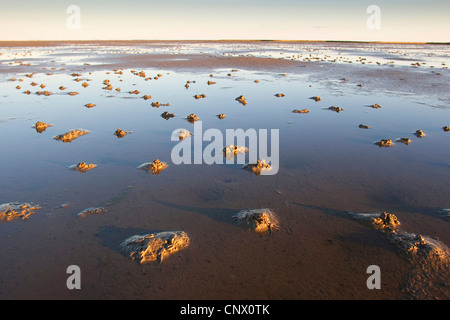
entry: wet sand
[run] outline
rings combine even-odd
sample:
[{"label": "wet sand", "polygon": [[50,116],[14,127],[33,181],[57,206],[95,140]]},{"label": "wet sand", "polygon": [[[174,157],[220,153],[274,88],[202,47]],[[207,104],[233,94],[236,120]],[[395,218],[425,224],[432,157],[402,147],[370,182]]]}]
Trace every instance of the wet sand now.
[{"label": "wet sand", "polygon": [[[255,299],[291,300],[314,299],[449,299],[449,274],[444,272],[433,283],[411,289],[407,283],[413,267],[381,233],[359,223],[347,215],[347,211],[362,212],[392,211],[400,219],[404,230],[437,238],[450,247],[449,224],[436,212],[450,206],[449,136],[441,128],[449,119],[449,70],[443,69],[309,62],[253,57],[231,57],[201,54],[102,55],[88,58],[90,65],[56,65],[65,69],[51,71],[61,76],[79,72],[86,78],[89,72],[104,72],[86,90],[101,84],[107,77],[116,79],[111,69],[118,68],[141,70],[161,70],[181,74],[180,78],[204,79],[213,72],[218,87],[232,68],[240,70],[232,78],[251,83],[257,75],[277,80],[262,82],[267,97],[257,100],[256,94],[241,92],[249,99],[248,112],[258,115],[254,102],[281,106],[273,113],[285,112],[285,117],[273,117],[273,126],[280,129],[280,170],[275,176],[255,176],[235,165],[175,165],[170,163],[171,144],[158,140],[180,125],[182,116],[181,81],[170,80],[167,94],[173,107],[155,108],[155,118],[164,123],[164,127],[147,128],[140,134],[143,124],[134,118],[124,125],[107,117],[108,128],[84,120],[94,128],[90,134],[66,144],[52,141],[52,135],[60,134],[57,119],[68,126],[70,122],[61,109],[61,118],[46,120],[54,125],[37,138],[25,140],[19,128],[18,144],[4,138],[1,143],[10,150],[12,159],[28,148],[36,153],[36,165],[22,166],[23,159],[8,165],[8,173],[2,173],[0,203],[15,201],[34,202],[42,208],[27,220],[1,225],[0,298],[5,299]],[[397,145],[388,151],[370,144],[356,121],[354,134],[342,120],[363,100],[370,106],[375,96],[413,105],[415,112],[434,115],[427,123],[437,128],[421,140],[414,138],[411,146]],[[120,250],[120,243],[130,235],[181,229],[190,236],[190,245],[159,263],[139,265]],[[225,86],[217,88],[226,94],[230,111],[222,109],[227,116],[224,120],[216,119],[218,109],[207,112],[202,108],[214,107],[214,91],[199,102],[192,97],[199,81],[186,91],[192,112],[204,112],[200,117],[211,128],[232,118],[231,128],[242,126],[239,116],[249,121],[234,98],[239,96]],[[232,218],[239,210],[269,207],[292,232],[275,231],[269,236],[261,236],[236,225]],[[390,108],[384,106],[360,121],[378,119],[377,137],[400,135],[406,126],[401,119],[385,119],[378,113]],[[53,65],[46,59],[29,66],[1,65],[2,82],[34,72],[43,73],[42,67]],[[75,264],[82,270],[82,290],[67,290],[66,267]],[[169,163],[168,168],[158,175],[151,175],[136,169],[139,164],[158,158]],[[382,271],[382,290],[369,290],[366,286],[368,265],[378,265]],[[339,115],[327,110],[312,126],[308,123],[320,108],[349,97],[349,104]],[[169,80],[171,76],[164,73],[162,77],[136,86],[144,96],[143,88],[157,98],[156,82]],[[55,95],[33,103],[33,107],[45,109],[52,98],[70,101],[84,94],[80,82],[77,97]],[[68,170],[66,165],[81,162],[98,164],[97,169],[81,174]],[[106,207],[106,213],[78,219],[76,214],[90,207]],[[292,99],[284,104],[274,94],[281,91],[276,81],[293,85],[285,97]],[[258,128],[272,125],[265,114],[248,122]],[[0,122],[0,130],[17,130],[14,123],[28,123],[22,119]],[[125,127],[134,133],[119,140],[111,134],[118,127]],[[110,98],[139,113],[135,100]],[[102,100],[92,109],[83,108],[84,104],[77,100],[80,112],[102,112]],[[159,116],[165,109],[177,114],[167,122]],[[292,109],[307,107],[312,111],[306,115],[292,114]],[[316,103],[308,98],[316,94],[325,99]],[[108,46],[136,44],[125,42],[107,42]],[[2,52],[16,44],[1,43]],[[73,85],[72,77],[58,85]],[[61,43],[38,43],[50,48]],[[33,142],[45,148],[40,151],[34,149]],[[7,108],[12,105],[5,101],[0,107]],[[1,94],[10,100],[10,91]],[[130,87],[125,82],[113,86]],[[304,91],[295,91],[298,83]],[[111,106],[112,118],[117,110]]]}]

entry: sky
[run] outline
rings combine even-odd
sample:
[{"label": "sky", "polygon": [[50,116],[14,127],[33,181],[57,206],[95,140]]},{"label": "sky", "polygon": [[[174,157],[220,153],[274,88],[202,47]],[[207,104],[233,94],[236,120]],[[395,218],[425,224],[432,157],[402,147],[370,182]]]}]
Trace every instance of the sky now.
[{"label": "sky", "polygon": [[[221,39],[286,40],[385,41],[408,42],[450,42],[450,0],[384,0],[380,1],[350,0],[345,1],[327,0],[320,1],[308,0],[173,0],[90,0],[72,1],[62,0],[17,0],[13,1],[1,0],[0,13],[0,40],[217,40]],[[377,6],[375,11],[369,9],[371,5]],[[77,11],[67,10],[75,7]]]}]

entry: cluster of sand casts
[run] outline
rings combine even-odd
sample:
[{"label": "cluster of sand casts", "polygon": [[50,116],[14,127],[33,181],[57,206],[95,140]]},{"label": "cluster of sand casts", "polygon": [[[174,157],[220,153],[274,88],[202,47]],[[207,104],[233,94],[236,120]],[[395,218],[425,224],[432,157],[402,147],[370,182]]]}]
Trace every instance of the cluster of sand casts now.
[{"label": "cluster of sand casts", "polygon": [[[122,250],[128,254],[132,260],[136,260],[141,264],[157,261],[162,262],[165,258],[174,253],[189,246],[191,241],[187,233],[183,231],[164,231],[158,233],[134,235],[124,240],[120,245]],[[269,209],[253,209],[251,210],[244,210],[239,212],[232,217],[239,224],[243,226],[247,229],[252,230],[259,234],[271,233],[272,230],[278,230],[279,226],[277,216]]]},{"label": "cluster of sand casts", "polygon": [[[65,142],[70,142],[81,136],[89,133],[89,130],[79,129],[75,129],[55,137],[55,139]],[[407,137],[403,137],[393,140],[388,138],[373,142],[380,147],[391,147],[395,145],[394,141],[408,145],[411,143],[411,139]],[[257,174],[260,173],[260,169],[268,170],[271,167],[267,164],[263,163],[264,160],[259,160],[258,163],[244,167]],[[139,71],[131,70],[130,72],[135,75],[143,78],[146,80],[156,80],[162,77],[160,73],[153,77],[148,77],[144,71]],[[51,125],[44,122],[38,121],[34,128],[40,133],[44,131]],[[130,133],[119,128],[114,133],[118,138],[122,138]],[[175,117],[175,113],[164,111],[160,116],[167,120]],[[336,106],[331,106],[324,109],[340,113],[346,109]],[[198,116],[193,113],[186,117],[186,120],[191,123],[199,120]],[[102,82],[105,85],[104,90],[112,90],[114,89],[108,78]],[[306,114],[311,113],[309,109],[306,108],[302,109],[294,109],[292,113]],[[234,99],[245,106],[248,100],[242,95]],[[80,73],[72,73],[71,75],[75,81],[79,82],[83,81]],[[157,101],[150,103],[152,107],[170,106],[170,103],[163,104]],[[420,129],[412,133],[419,138],[425,137],[425,133]],[[198,100],[206,98],[206,94],[197,94],[193,97]],[[369,106],[374,109],[380,109],[383,107],[377,103]],[[113,69],[115,74],[123,75],[123,69]],[[322,98],[318,96],[309,97],[316,102],[322,101]],[[365,124],[359,124],[359,128],[366,129],[372,128]],[[86,88],[89,84],[85,81],[91,81],[91,79],[87,79],[82,83],[82,87]],[[160,166],[158,170],[147,170],[153,173],[159,173],[163,168]],[[146,94],[141,97],[145,100],[151,99],[151,95]],[[84,105],[88,108],[92,108],[96,105],[93,103],[88,103]],[[446,132],[450,132],[450,126],[445,126],[441,128]],[[273,96],[280,97],[286,97],[284,93],[277,93]],[[194,81],[187,81],[185,85],[186,89],[189,88],[189,84],[196,82]],[[51,95],[51,92],[43,92],[39,91],[35,94],[40,94]],[[222,113],[216,116],[220,119],[225,119],[225,114]],[[129,91],[129,94],[140,94],[139,90]],[[68,95],[76,95],[79,93],[71,91]],[[33,74],[26,74],[26,77],[33,78]],[[207,81],[209,86],[217,82]],[[60,85],[59,90],[64,90],[67,88]],[[32,81],[31,86],[37,86],[37,83]],[[114,90],[119,92],[122,90],[119,87]],[[24,94],[31,94],[28,89]],[[231,72],[237,72],[237,69],[232,69]],[[40,87],[44,88],[46,84],[41,84]],[[22,89],[18,85],[15,89]],[[190,135],[185,135],[183,139],[188,137]],[[254,81],[259,84],[259,79]],[[88,170],[77,170],[83,172]],[[20,82],[24,79],[18,79]],[[18,80],[13,78],[12,81]],[[92,168],[96,167],[93,164]],[[141,164],[140,168],[144,167]],[[212,73],[210,77],[214,76]],[[227,75],[231,76],[231,73]],[[157,158],[155,161],[159,161]]]},{"label": "cluster of sand casts", "polygon": [[[448,248],[438,240],[400,230],[400,223],[395,215],[389,213],[371,214],[355,213],[351,212],[352,217],[366,223],[385,234],[402,255],[413,261],[416,266],[423,272],[433,274],[442,269],[448,270],[450,265],[450,254]],[[170,255],[189,246],[191,242],[189,235],[183,231],[162,231],[164,232],[134,235],[124,240],[121,244],[121,249],[128,254],[131,259],[143,264],[156,261],[161,262]],[[253,209],[240,211],[232,217],[238,224],[259,234],[270,233],[274,230],[280,230],[281,226],[275,214],[269,209]],[[25,203],[7,203],[0,205],[0,222],[9,222],[15,220],[26,220],[40,207]],[[53,139],[66,143],[71,142],[80,137],[89,134],[89,130],[81,129],[75,129],[56,136]],[[156,158],[154,161],[141,164],[138,169],[154,174],[158,174],[167,168],[167,164]],[[248,164],[243,167],[258,176],[263,171],[272,169],[263,159],[254,164]],[[227,159],[248,151],[245,147],[231,145],[223,148],[223,154]],[[105,208],[100,207],[86,209],[79,213],[78,217],[83,218],[90,215],[103,214],[107,212]],[[96,168],[95,164],[80,163],[68,167],[73,170],[83,172]],[[34,127],[39,134],[53,125],[38,120]],[[394,145],[392,139],[383,139],[374,143],[381,147],[390,147]],[[163,75],[159,74],[155,77],[147,77],[144,71],[138,72],[131,70],[132,73],[147,80],[156,80]],[[120,129],[120,128],[112,133],[118,138],[122,138],[133,132]],[[193,134],[186,130],[178,132],[178,139],[183,140],[189,138]],[[333,106],[324,109],[339,113],[345,110],[341,107]],[[193,113],[186,117],[187,121],[192,123],[200,119]],[[244,106],[247,104],[247,99],[241,95],[234,99]],[[166,111],[160,115],[167,120],[176,116],[175,114]],[[310,113],[310,109],[294,109],[292,113],[305,114]],[[109,80],[105,80],[103,90],[114,90]],[[394,140],[409,145],[412,139],[403,137]],[[170,106],[169,103],[152,102],[151,107]],[[421,130],[416,130],[413,134],[420,138],[424,137],[425,133]],[[443,209],[440,213],[448,219],[450,209]],[[206,94],[194,95],[194,99],[206,99]],[[80,74],[72,74],[76,81],[81,81]],[[365,124],[359,124],[359,128],[370,129],[371,127]],[[47,91],[39,91],[35,94],[52,95]],[[86,108],[95,108],[95,103],[87,103]],[[321,97],[310,97],[316,102],[322,101]],[[286,97],[282,92],[274,95],[279,98]],[[383,107],[375,103],[371,108],[378,109]],[[222,113],[216,116],[220,119],[225,119],[225,114]],[[151,99],[151,95],[145,95],[141,98],[145,100]],[[114,69],[115,74],[123,74],[122,70]],[[129,94],[139,94],[139,90],[129,91]],[[442,130],[449,132],[450,127],[446,126]],[[196,83],[188,81],[185,85],[187,90],[190,83]],[[71,97],[79,92],[68,92]],[[82,87],[87,87],[89,83],[83,82]],[[208,81],[208,86],[217,82]],[[59,88],[62,92],[66,87],[62,86]],[[31,94],[28,89],[24,94]],[[119,93],[121,88],[115,88]],[[33,74],[25,76],[31,78]],[[32,86],[38,85],[32,82]],[[42,83],[41,88],[46,87]]]},{"label": "cluster of sand casts", "polygon": [[[166,231],[162,232],[132,236],[124,240],[120,246],[122,250],[128,254],[132,260],[136,260],[141,264],[157,261],[162,262],[164,258],[184,248],[188,247],[190,243],[190,239],[187,233],[183,231]],[[278,217],[269,209],[254,209],[240,211],[232,217],[240,225],[261,235],[274,230],[279,230]],[[27,220],[37,210],[41,209],[40,206],[36,206],[26,203],[6,203],[0,205],[0,222],[10,222],[16,220]],[[107,210],[103,207],[90,207],[76,214],[78,218],[84,218],[90,215],[106,214]]]},{"label": "cluster of sand casts", "polygon": [[[450,251],[448,247],[437,239],[427,236],[411,233],[400,229],[400,222],[394,214],[384,212],[382,213],[360,213],[348,212],[352,217],[382,232],[387,238],[397,249],[399,254],[412,263],[412,268],[409,272],[405,290],[412,298],[421,298],[426,295],[427,290],[439,279],[440,284],[448,279],[450,268]],[[444,216],[449,217],[450,209],[444,209],[439,212]]]}]

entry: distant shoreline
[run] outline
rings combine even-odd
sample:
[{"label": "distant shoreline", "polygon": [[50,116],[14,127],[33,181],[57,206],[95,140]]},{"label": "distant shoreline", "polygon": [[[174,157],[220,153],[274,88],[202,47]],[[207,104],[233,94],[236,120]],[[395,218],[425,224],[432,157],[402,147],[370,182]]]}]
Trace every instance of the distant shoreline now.
[{"label": "distant shoreline", "polygon": [[379,41],[361,41],[339,40],[283,40],[261,39],[257,40],[247,39],[232,39],[210,40],[152,40],[137,39],[133,40],[0,40],[0,47],[23,47],[46,46],[57,46],[63,44],[106,44],[110,45],[115,44],[125,44],[148,43],[265,43],[269,42],[278,43],[326,43],[371,44],[397,44],[402,45],[406,44],[421,45],[450,45],[450,42],[401,42]]}]

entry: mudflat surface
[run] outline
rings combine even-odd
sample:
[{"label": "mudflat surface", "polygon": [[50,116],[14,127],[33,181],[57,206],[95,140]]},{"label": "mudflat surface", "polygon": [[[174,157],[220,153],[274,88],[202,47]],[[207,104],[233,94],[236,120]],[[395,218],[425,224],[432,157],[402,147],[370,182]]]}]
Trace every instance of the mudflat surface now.
[{"label": "mudflat surface", "polygon": [[[37,204],[40,208],[26,220],[0,223],[0,298],[5,299],[406,299],[449,299],[448,279],[415,288],[410,274],[415,268],[383,234],[356,221],[347,212],[391,212],[397,216],[404,231],[435,238],[450,247],[449,223],[438,212],[450,206],[450,134],[441,128],[450,125],[449,46],[414,44],[259,43],[249,42],[114,42],[0,43],[0,144],[9,156],[0,158],[0,204],[14,202]],[[186,117],[195,112],[204,129],[279,129],[279,169],[276,175],[256,176],[236,164],[173,164],[170,153],[178,141],[170,140],[174,130],[185,129],[195,134],[185,140],[192,141],[197,135]],[[121,243],[131,235],[183,230],[190,238],[189,246],[167,257],[163,262],[140,265],[119,248]],[[281,228],[263,236],[241,227],[232,218],[241,211],[266,207],[275,213]],[[82,273],[82,290],[68,290],[66,268],[78,264]],[[366,284],[370,264],[381,268],[382,290],[369,290]],[[66,144],[52,138],[76,128],[89,129],[89,134]],[[157,159],[169,165],[158,176],[138,169],[138,165]],[[95,163],[98,167],[82,174],[66,168],[79,162]],[[77,214],[89,207],[105,207],[105,213],[77,220]],[[32,128],[38,120],[53,124],[40,134]],[[134,132],[121,140],[113,135],[118,127]],[[391,138],[395,145],[381,149],[374,142]],[[42,89],[29,83],[45,84],[52,96],[34,94]],[[177,114],[168,121],[160,117],[163,111]],[[395,141],[403,136],[411,139],[409,146]],[[309,109],[309,114],[292,114],[293,109]],[[242,94],[247,98],[245,106],[234,99]],[[421,139],[413,135],[419,128],[427,135]],[[345,109],[338,113],[327,109],[333,105]],[[157,100],[170,106],[151,107]],[[108,78],[113,90],[103,89]],[[143,70],[148,79],[135,75]],[[86,103],[95,103],[95,108],[85,108]],[[204,99],[194,99],[195,95],[206,94]],[[225,119],[217,119],[219,113],[227,114]],[[371,129],[358,128],[362,122]],[[71,97],[67,92],[80,92]]]}]

